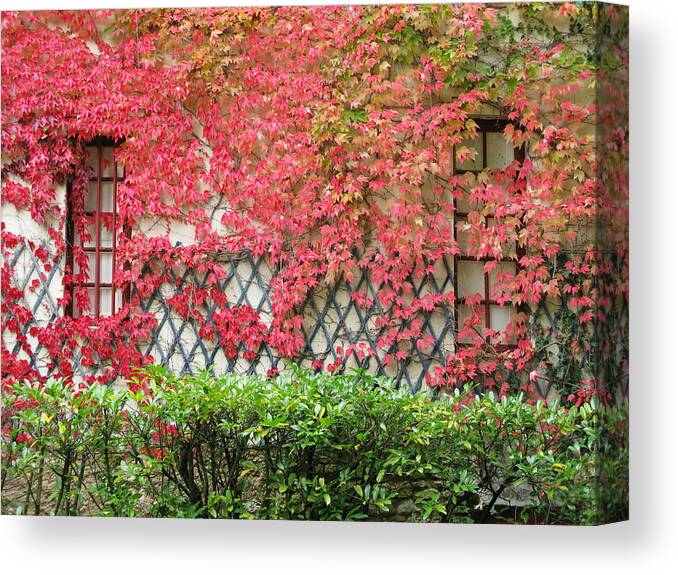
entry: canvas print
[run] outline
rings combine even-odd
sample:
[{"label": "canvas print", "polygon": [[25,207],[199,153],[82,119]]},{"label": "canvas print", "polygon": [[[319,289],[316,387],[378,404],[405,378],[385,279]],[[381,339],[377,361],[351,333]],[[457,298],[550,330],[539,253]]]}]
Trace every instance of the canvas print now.
[{"label": "canvas print", "polygon": [[252,7],[2,12],[2,513],[19,515],[589,525],[620,521],[628,518],[628,7],[595,2]]}]

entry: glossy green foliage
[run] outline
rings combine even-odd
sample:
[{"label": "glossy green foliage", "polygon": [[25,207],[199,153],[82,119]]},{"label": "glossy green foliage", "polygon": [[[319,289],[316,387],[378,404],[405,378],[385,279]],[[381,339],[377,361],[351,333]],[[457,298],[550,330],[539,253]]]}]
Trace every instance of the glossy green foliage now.
[{"label": "glossy green foliage", "polygon": [[388,380],[357,373],[350,375],[315,374],[295,368],[274,379],[235,375],[178,377],[157,366],[132,379],[124,391],[98,386],[77,389],[54,380],[43,386],[24,382],[3,395],[3,507],[6,512],[127,516],[459,522],[601,523],[626,517],[628,436],[625,407],[606,407],[593,400],[578,408],[526,403],[519,397],[476,396],[470,388],[447,397],[395,389]]}]

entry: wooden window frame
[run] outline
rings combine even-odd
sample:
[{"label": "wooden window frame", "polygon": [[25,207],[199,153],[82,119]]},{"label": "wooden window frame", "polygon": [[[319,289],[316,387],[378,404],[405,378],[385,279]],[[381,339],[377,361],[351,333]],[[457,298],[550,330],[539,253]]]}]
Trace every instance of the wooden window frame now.
[{"label": "wooden window frame", "polygon": [[[75,270],[74,247],[78,247],[88,254],[95,254],[95,270],[89,269],[90,276],[86,282],[71,282],[68,288],[71,296],[65,310],[65,314],[70,317],[92,316],[96,318],[114,316],[119,308],[116,304],[116,294],[122,292],[122,307],[131,300],[129,286],[121,290],[116,284],[115,277],[118,232],[117,227],[118,210],[117,205],[117,185],[126,178],[126,172],[119,178],[117,162],[113,162],[112,176],[102,176],[102,168],[103,148],[116,148],[122,143],[106,137],[99,137],[86,143],[84,148],[97,147],[96,174],[88,179],[88,184],[96,181],[96,208],[93,212],[83,210],[83,214],[88,217],[94,216],[94,237],[91,244],[87,246],[81,244],[75,245],[75,228],[72,207],[72,181],[67,183],[66,222],[66,260],[73,275]],[[75,293],[77,288],[94,289],[94,307],[85,314],[78,310],[75,304]],[[103,182],[113,182],[112,212],[102,212],[102,195],[101,190]],[[103,223],[103,215],[112,215],[112,238],[110,247],[102,247],[101,234]],[[111,253],[111,282],[101,282],[101,257],[103,253]],[[111,303],[110,314],[102,315],[101,310],[101,289],[111,289]],[[124,225],[120,233],[129,238],[132,232],[128,225]],[[95,275],[92,282],[91,274],[93,271]]]},{"label": "wooden window frame", "polygon": [[[483,299],[477,304],[469,305],[460,301],[458,290],[458,263],[466,261],[480,263],[497,260],[492,257],[485,257],[479,258],[463,254],[456,254],[453,260],[453,287],[455,295],[454,316],[454,322],[456,338],[455,346],[464,347],[471,347],[472,343],[458,341],[459,327],[459,315],[460,307],[464,305],[473,309],[478,307],[483,309],[483,330],[491,329],[491,315],[492,307],[505,307],[492,297],[490,282],[491,272],[486,272],[483,268],[483,278],[484,288]],[[508,120],[499,118],[495,119],[473,118],[478,127],[478,132],[482,138],[482,168],[478,170],[457,168],[457,145],[453,149],[453,171],[454,175],[469,173],[479,174],[488,169],[487,146],[487,133],[503,133],[505,127],[512,123]],[[454,215],[453,237],[457,242],[457,225],[460,220],[467,220],[469,213],[457,211],[457,199],[453,197]],[[499,345],[490,343],[489,338],[483,338],[485,342],[500,351],[515,349],[517,344],[500,343]],[[525,145],[514,148],[514,161],[523,162],[525,158]],[[505,261],[516,262],[525,254],[516,241],[516,260],[508,259]],[[520,306],[510,306],[517,310]],[[493,217],[493,213],[485,217]]]}]

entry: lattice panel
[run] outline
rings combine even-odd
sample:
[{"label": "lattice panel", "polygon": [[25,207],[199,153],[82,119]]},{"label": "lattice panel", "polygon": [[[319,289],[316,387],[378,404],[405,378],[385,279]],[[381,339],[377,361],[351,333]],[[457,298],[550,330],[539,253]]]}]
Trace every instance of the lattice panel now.
[{"label": "lattice panel", "polygon": [[[207,274],[196,274],[187,269],[179,278],[171,269],[168,274],[170,279],[143,304],[144,311],[152,312],[158,319],[158,325],[149,341],[141,343],[141,351],[154,357],[156,361],[169,366],[177,373],[195,373],[209,368],[216,372],[231,371],[251,374],[265,372],[280,361],[267,346],[261,346],[257,359],[250,362],[241,357],[246,347],[241,343],[238,347],[238,358],[232,359],[227,357],[218,338],[215,343],[203,341],[199,334],[202,323],[192,318],[185,320],[167,304],[168,300],[182,292],[182,286],[207,287]],[[273,274],[267,262],[246,252],[226,262],[226,277],[218,283],[219,288],[226,294],[230,307],[247,305],[259,312],[261,321],[269,325],[271,320],[271,304],[268,291]],[[214,323],[213,316],[217,308],[213,302],[201,305],[200,310],[209,323]]]},{"label": "lattice panel", "polygon": [[60,313],[56,301],[61,292],[61,269],[55,265],[47,272],[44,263],[34,254],[38,247],[26,240],[15,248],[13,253],[8,257],[9,269],[12,273],[11,284],[21,292],[19,304],[31,312],[31,320],[21,327],[18,334],[8,327],[8,318],[3,317],[1,337],[3,348],[9,350],[16,358],[28,361],[32,369],[36,369],[48,374],[52,371],[49,367],[50,360],[47,351],[30,332],[32,327],[43,327],[55,321]]},{"label": "lattice panel", "polygon": [[[406,383],[413,388],[418,388],[424,380],[427,372],[436,365],[444,364],[445,356],[454,350],[454,315],[451,307],[440,306],[431,311],[421,311],[416,317],[423,322],[421,333],[422,338],[431,337],[434,343],[426,349],[420,350],[415,346],[407,345],[407,358],[400,360],[395,359],[387,364],[385,360],[388,355],[393,358],[400,347],[394,346],[379,349],[378,343],[388,330],[388,326],[379,325],[378,318],[391,316],[392,308],[380,305],[377,295],[382,286],[373,284],[367,271],[360,269],[351,282],[341,280],[331,287],[316,294],[305,303],[302,312],[305,318],[304,331],[306,343],[305,364],[310,365],[310,359],[338,359],[337,347],[357,346],[341,364],[343,368],[355,367],[394,378],[399,384]],[[433,266],[434,272],[412,281],[414,287],[411,297],[446,293],[453,290],[453,262],[450,258],[438,260]],[[356,294],[367,294],[370,302],[366,307],[358,305],[352,296]],[[361,346],[374,352],[361,354],[359,350]]]},{"label": "lattice panel", "polygon": [[[437,365],[441,365],[454,347],[454,317],[452,307],[438,306],[432,312],[422,311],[416,315],[422,323],[422,338],[430,337],[433,343],[422,350],[408,342],[406,357],[395,360],[395,353],[403,350],[402,344],[379,348],[378,343],[389,327],[379,323],[379,318],[389,317],[393,308],[383,306],[376,297],[381,286],[374,284],[366,270],[357,270],[350,282],[342,278],[332,286],[317,291],[303,305],[305,350],[296,360],[308,367],[313,360],[323,360],[326,365],[338,359],[337,348],[355,349],[341,361],[339,370],[355,367],[391,377],[414,388],[421,386],[427,372]],[[139,343],[139,351],[176,372],[193,374],[208,368],[217,373],[228,371],[263,374],[280,363],[280,356],[266,344],[261,345],[256,358],[250,361],[244,359],[245,346],[240,342],[236,359],[227,357],[219,339],[209,341],[199,337],[203,321],[191,318],[184,320],[167,301],[181,293],[184,287],[207,288],[207,276],[188,270],[178,275],[168,269],[168,281],[142,303],[143,310],[157,316],[157,327],[149,338]],[[11,282],[24,293],[23,303],[34,312],[34,317],[24,329],[26,335],[32,325],[43,326],[53,322],[62,312],[55,303],[61,292],[61,271],[56,265],[48,273],[26,242],[18,247],[9,258],[15,272]],[[225,276],[217,285],[226,296],[230,307],[247,305],[259,312],[261,321],[269,327],[272,319],[269,291],[274,272],[265,258],[243,252],[224,262]],[[453,288],[453,260],[449,258],[435,262],[432,273],[413,279],[412,298],[430,294],[449,293]],[[48,376],[51,371],[45,351],[34,338],[28,337],[28,344],[20,345],[3,324],[2,341],[5,348],[29,361],[32,366]],[[214,324],[215,303],[208,300],[198,308],[208,324]],[[80,366],[80,353],[76,350],[73,369],[80,376],[94,371]],[[368,304],[358,305],[354,293],[369,298]],[[39,286],[31,291],[30,286],[37,277]],[[100,374],[104,365],[93,370]],[[370,348],[374,353],[361,353]]]}]

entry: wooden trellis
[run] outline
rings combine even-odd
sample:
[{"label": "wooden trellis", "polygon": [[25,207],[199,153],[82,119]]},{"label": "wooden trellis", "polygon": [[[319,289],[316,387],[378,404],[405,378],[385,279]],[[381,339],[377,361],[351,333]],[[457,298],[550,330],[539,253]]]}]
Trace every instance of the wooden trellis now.
[{"label": "wooden trellis", "polygon": [[[389,316],[392,309],[384,309],[377,297],[380,286],[373,283],[367,270],[357,269],[351,281],[341,278],[332,285],[316,291],[305,301],[300,310],[304,320],[302,328],[305,346],[297,361],[308,367],[314,359],[332,363],[341,355],[342,360],[338,370],[354,367],[390,377],[415,389],[422,385],[428,372],[436,366],[444,364],[445,358],[453,349],[455,331],[454,312],[451,306],[438,306],[432,311],[422,310],[417,317],[422,322],[421,337],[432,337],[433,344],[424,351],[410,344],[406,355],[386,364],[385,355],[394,356],[398,345],[379,349],[378,342],[390,326],[377,324],[376,318]],[[179,274],[169,269],[167,282],[142,302],[142,309],[157,316],[157,325],[148,339],[138,344],[138,351],[167,366],[177,373],[194,373],[208,368],[214,372],[233,371],[264,374],[282,360],[274,349],[264,343],[260,347],[256,358],[250,361],[244,359],[245,344],[240,342],[237,357],[227,358],[219,341],[204,341],[199,335],[204,322],[193,318],[183,319],[168,303],[169,299],[181,293],[185,286],[204,288],[207,284],[207,276],[188,269]],[[59,266],[54,265],[48,273],[26,241],[19,245],[9,257],[13,271],[12,284],[24,293],[24,305],[33,311],[31,322],[22,328],[25,336],[32,325],[44,326],[56,320],[64,311],[57,306],[54,294],[61,291]],[[266,259],[244,251],[224,262],[226,275],[217,285],[227,296],[229,306],[249,306],[256,310],[265,324],[270,325],[271,316],[270,285],[275,273]],[[448,257],[434,263],[435,272],[412,279],[413,296],[449,293],[454,288],[454,262]],[[29,346],[21,346],[3,323],[3,345],[13,353],[28,360],[33,368],[46,375],[54,371],[44,349],[36,340],[29,338]],[[73,360],[73,372],[81,375],[98,371],[105,366],[86,368],[80,364],[81,353],[76,349]],[[206,301],[200,309],[206,323],[214,324],[215,302]],[[359,306],[352,295],[357,292],[367,295],[370,302],[368,306]],[[39,286],[28,296],[27,288],[35,278],[39,278]],[[339,354],[338,349],[352,350],[349,354]]]}]

